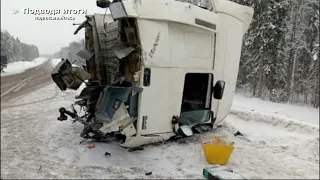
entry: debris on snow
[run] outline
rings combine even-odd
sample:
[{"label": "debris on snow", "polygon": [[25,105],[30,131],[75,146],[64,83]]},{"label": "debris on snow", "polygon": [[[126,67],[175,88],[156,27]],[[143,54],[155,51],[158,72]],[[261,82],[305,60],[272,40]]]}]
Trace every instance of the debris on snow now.
[{"label": "debris on snow", "polygon": [[41,164],[38,171],[40,171],[42,169],[42,165]]},{"label": "debris on snow", "polygon": [[104,155],[107,156],[111,156],[111,153],[110,153],[106,151]]},{"label": "debris on snow", "polygon": [[243,134],[239,131],[238,131],[233,135],[236,136],[243,136]]},{"label": "debris on snow", "polygon": [[212,167],[203,169],[203,173],[204,177],[208,180],[220,180],[237,179],[247,179],[244,176],[234,173],[233,170],[230,169],[226,167],[216,166]]},{"label": "debris on snow", "polygon": [[128,151],[131,152],[140,150],[144,150],[144,148],[142,147],[138,147],[134,148],[129,148]]},{"label": "debris on snow", "polygon": [[88,146],[89,149],[95,148],[95,145],[92,143],[91,142]]}]

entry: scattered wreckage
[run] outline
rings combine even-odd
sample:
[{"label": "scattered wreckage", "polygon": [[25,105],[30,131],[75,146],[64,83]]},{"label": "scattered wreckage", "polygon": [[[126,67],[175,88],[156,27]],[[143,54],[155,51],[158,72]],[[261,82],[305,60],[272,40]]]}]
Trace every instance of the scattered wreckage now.
[{"label": "scattered wreckage", "polygon": [[212,0],[212,11],[189,3],[172,0],[127,0],[110,2],[106,0],[97,0],[97,6],[110,9],[111,14],[101,14],[87,15],[85,20],[77,29],[74,34],[85,27],[85,50],[80,51],[77,55],[87,60],[84,67],[73,67],[70,61],[63,59],[55,68],[52,73],[53,80],[62,91],[68,89],[77,90],[83,82],[86,86],[79,95],[74,105],[79,105],[85,109],[85,114],[81,117],[72,105],[72,110],[68,111],[63,107],[59,109],[60,114],[59,121],[67,120],[67,115],[84,125],[82,137],[100,141],[107,138],[116,137],[122,147],[132,148],[152,143],[164,141],[176,136],[189,136],[213,128],[214,123],[225,118],[229,111],[232,103],[238,71],[243,37],[252,19],[254,9],[225,0]]}]

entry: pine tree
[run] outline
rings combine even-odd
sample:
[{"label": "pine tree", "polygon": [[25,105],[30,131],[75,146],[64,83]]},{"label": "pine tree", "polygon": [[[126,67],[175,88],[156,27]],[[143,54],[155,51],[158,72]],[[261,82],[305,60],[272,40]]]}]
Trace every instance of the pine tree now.
[{"label": "pine tree", "polygon": [[37,46],[31,45],[24,43],[21,42],[18,37],[16,38],[11,35],[10,34],[9,32],[5,31],[1,31],[1,54],[7,56],[8,60],[8,62],[21,61],[21,60],[30,61],[38,57],[39,57],[39,52]]}]

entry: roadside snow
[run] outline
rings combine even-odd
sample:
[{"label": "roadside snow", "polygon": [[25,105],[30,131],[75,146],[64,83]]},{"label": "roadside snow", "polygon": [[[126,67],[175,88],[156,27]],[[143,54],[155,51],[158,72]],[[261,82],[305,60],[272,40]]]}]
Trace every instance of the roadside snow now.
[{"label": "roadside snow", "polygon": [[[58,64],[61,60],[61,57],[60,59],[52,59],[51,62],[54,68],[57,64],[58,66]],[[72,64],[73,67],[79,67],[75,64]]]},{"label": "roadside snow", "polygon": [[19,61],[11,63],[8,63],[7,68],[4,69],[4,72],[1,72],[1,76],[5,76],[9,75],[16,74],[23,72],[26,70],[40,65],[47,61],[47,58],[40,57],[38,58],[37,58],[32,61]]},{"label": "roadside snow", "polygon": [[230,115],[225,123],[228,128],[233,129],[233,132],[240,131],[243,135],[243,137],[230,135],[235,142],[235,149],[233,154],[229,161],[228,165],[239,174],[251,179],[277,179],[281,178],[286,179],[314,179],[319,178],[319,128],[311,129],[311,133],[300,133],[298,129],[294,130],[283,127],[277,125],[264,123],[255,121],[255,118],[245,121],[234,115]]},{"label": "roadside snow", "polygon": [[254,111],[262,113],[274,115],[279,117],[288,118],[299,120],[303,122],[306,122],[314,124],[319,126],[319,109],[309,107],[305,107],[288,104],[274,103],[269,101],[265,101],[257,98],[247,98],[239,95],[235,95],[233,103],[233,107],[234,107],[240,110],[247,111]]},{"label": "roadside snow", "polygon": [[[58,108],[62,106],[67,107],[74,101],[74,97],[79,91],[72,91],[60,92],[54,84],[23,97],[19,97],[19,104],[15,103],[13,107],[1,110],[1,177],[13,179],[18,178],[53,178],[58,179],[62,178],[109,179],[120,178],[149,179],[153,178],[162,179],[202,179],[202,169],[211,166],[206,162],[199,139],[212,135],[228,135],[231,141],[235,142],[235,149],[227,165],[236,173],[248,178],[263,178],[268,179],[279,178],[292,179],[319,178],[319,127],[315,127],[308,124],[302,124],[302,129],[298,128],[300,124],[297,120],[292,124],[275,114],[271,116],[267,114],[261,116],[260,112],[248,111],[234,107],[231,113],[220,127],[207,134],[186,139],[175,142],[168,142],[146,146],[143,151],[129,152],[115,142],[103,143],[95,143],[95,148],[87,149],[88,142],[80,143],[81,139],[79,135],[83,127],[79,124],[73,124],[70,120],[63,122],[55,120],[59,115]],[[235,131],[240,131],[244,136],[234,136]],[[105,151],[110,152],[112,156],[104,156]],[[153,171],[151,176],[146,176],[145,172]]]},{"label": "roadside snow", "polygon": [[60,59],[52,59],[51,62],[54,67],[62,60]]}]

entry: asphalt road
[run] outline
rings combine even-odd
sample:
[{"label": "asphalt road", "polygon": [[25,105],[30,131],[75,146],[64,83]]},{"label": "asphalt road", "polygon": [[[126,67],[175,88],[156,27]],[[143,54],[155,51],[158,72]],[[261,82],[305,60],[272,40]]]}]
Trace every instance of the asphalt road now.
[{"label": "asphalt road", "polygon": [[1,77],[1,109],[3,106],[7,106],[9,105],[11,100],[15,98],[15,99],[22,96],[34,91],[40,88],[50,84],[54,82],[52,81],[51,76],[51,71],[53,70],[53,66],[49,60],[47,62],[43,63],[43,64],[33,68],[31,68],[21,73],[12,75],[5,76]]}]

